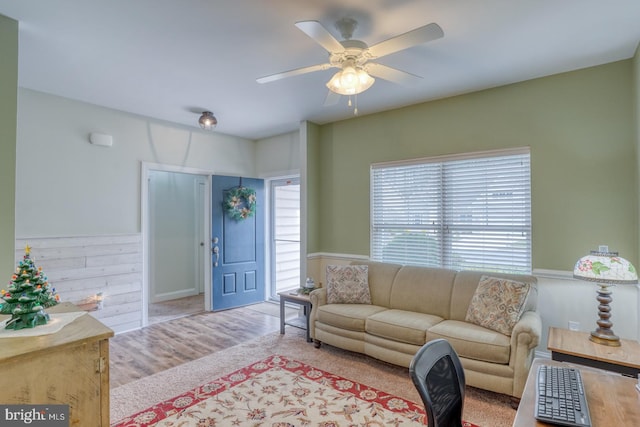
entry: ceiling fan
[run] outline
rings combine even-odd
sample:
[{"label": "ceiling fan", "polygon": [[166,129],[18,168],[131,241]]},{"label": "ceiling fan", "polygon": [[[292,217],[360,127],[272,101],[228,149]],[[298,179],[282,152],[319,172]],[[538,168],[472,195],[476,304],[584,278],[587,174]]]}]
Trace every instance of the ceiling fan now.
[{"label": "ceiling fan", "polygon": [[381,64],[369,61],[424,43],[444,37],[443,29],[437,23],[431,23],[369,47],[364,41],[351,39],[357,26],[357,21],[350,18],[344,18],[336,22],[336,27],[341,33],[343,40],[339,41],[334,38],[328,30],[317,21],[302,21],[294,24],[302,31],[329,52],[329,62],[295,69],[266,76],[257,79],[257,83],[266,83],[289,77],[327,69],[335,67],[340,69],[327,84],[330,91],[325,101],[325,105],[335,104],[341,95],[355,95],[368,89],[375,82],[373,76],[396,83],[407,85],[421,79],[419,76]]}]

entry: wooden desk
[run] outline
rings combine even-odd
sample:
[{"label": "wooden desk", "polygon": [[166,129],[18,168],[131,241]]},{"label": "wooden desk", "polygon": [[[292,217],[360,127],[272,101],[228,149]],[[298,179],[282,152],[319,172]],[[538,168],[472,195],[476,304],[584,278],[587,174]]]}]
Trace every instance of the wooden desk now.
[{"label": "wooden desk", "polygon": [[[310,336],[309,322],[309,318],[312,306],[310,299],[308,295],[294,293],[296,291],[286,291],[277,293],[280,298],[280,333],[285,334],[285,325],[293,326],[302,329],[306,330],[306,339],[308,343],[313,341]],[[285,302],[293,303],[302,306],[303,310],[303,316],[299,316],[294,318],[288,319],[285,318]]]},{"label": "wooden desk", "polygon": [[543,359],[535,359],[530,370],[522,397],[514,420],[513,427],[531,427],[535,426],[542,427],[552,425],[537,421],[534,417],[537,367],[541,364],[560,365],[576,367],[580,370],[586,393],[587,402],[593,427],[605,427],[640,426],[640,392],[635,388],[636,380],[608,371]]},{"label": "wooden desk", "polygon": [[[54,334],[28,337],[2,338],[0,342],[0,404],[69,404],[69,426],[108,427],[110,423],[109,394],[109,356],[108,339],[113,336],[113,331],[88,314],[84,314]],[[62,303],[45,310],[49,313],[74,312],[80,311],[77,307],[69,303]]]},{"label": "wooden desk", "polygon": [[575,363],[616,372],[636,378],[640,372],[640,345],[637,341],[621,340],[621,347],[613,347],[595,343],[589,340],[589,333],[551,327],[549,330],[547,346],[551,353],[553,360]]}]

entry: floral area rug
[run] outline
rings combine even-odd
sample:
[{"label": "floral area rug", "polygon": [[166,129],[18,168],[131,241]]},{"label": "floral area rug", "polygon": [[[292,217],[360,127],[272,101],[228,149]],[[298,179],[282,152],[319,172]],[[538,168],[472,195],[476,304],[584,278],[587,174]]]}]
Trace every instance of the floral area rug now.
[{"label": "floral area rug", "polygon": [[[401,427],[425,426],[426,418],[422,405],[380,391],[282,356],[274,355],[142,411],[120,421],[111,427],[224,427],[228,426],[275,427],[379,427],[386,426]],[[466,422],[464,427],[479,427]]]}]

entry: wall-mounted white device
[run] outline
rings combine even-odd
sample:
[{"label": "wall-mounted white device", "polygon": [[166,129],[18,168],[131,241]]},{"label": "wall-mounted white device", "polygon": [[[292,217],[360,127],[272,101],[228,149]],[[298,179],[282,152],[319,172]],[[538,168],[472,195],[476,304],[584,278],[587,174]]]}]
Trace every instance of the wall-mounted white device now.
[{"label": "wall-mounted white device", "polygon": [[110,135],[98,133],[90,133],[89,138],[90,143],[94,145],[104,146],[107,147],[111,147],[113,143],[113,137]]}]

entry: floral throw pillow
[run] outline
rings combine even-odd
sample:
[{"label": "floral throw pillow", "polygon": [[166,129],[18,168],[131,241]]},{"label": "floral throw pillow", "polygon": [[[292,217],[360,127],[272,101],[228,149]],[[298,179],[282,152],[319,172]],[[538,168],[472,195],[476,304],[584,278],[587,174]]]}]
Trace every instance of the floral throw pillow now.
[{"label": "floral throw pillow", "polygon": [[470,322],[501,333],[510,336],[515,325],[519,320],[523,312],[530,290],[531,284],[501,278],[482,276],[468,309],[465,320]]},{"label": "floral throw pillow", "polygon": [[371,300],[368,282],[368,265],[350,265],[346,266],[338,265],[328,265],[326,269],[327,295],[327,303],[332,304],[340,303],[347,304],[370,304]]}]

